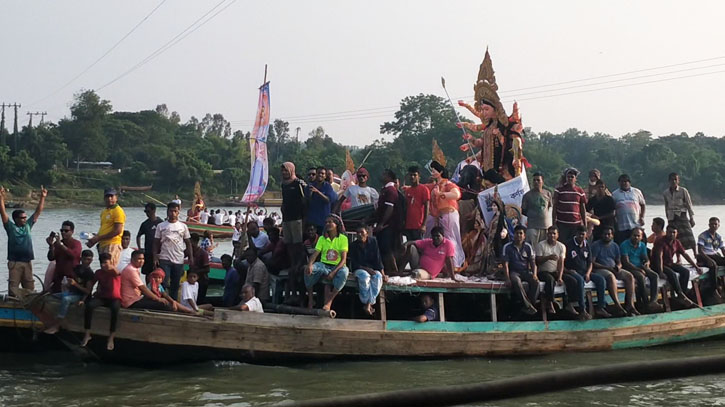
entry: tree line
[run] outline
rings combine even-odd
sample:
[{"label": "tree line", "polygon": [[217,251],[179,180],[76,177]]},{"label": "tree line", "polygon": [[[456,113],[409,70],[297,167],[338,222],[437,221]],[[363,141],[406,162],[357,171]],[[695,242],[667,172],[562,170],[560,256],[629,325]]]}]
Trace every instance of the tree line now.
[{"label": "tree line", "polygon": [[[222,114],[206,114],[201,120],[193,116],[186,121],[162,104],[153,109],[134,112],[115,112],[109,100],[103,100],[91,89],[75,94],[69,117],[37,126],[24,126],[18,135],[17,150],[13,138],[5,129],[0,129],[0,180],[18,185],[28,184],[70,188],[102,188],[108,185],[154,185],[154,190],[190,195],[196,181],[200,181],[205,194],[220,196],[241,196],[247,184],[250,166],[249,132],[234,131]],[[659,197],[667,184],[667,174],[677,171],[697,202],[719,202],[725,198],[725,139],[697,133],[692,137],[685,133],[658,137],[644,130],[616,137],[601,133],[590,134],[573,128],[558,134],[526,130],[524,153],[533,166],[528,173],[543,172],[549,187],[554,185],[565,167],[573,165],[585,173],[593,167],[601,170],[604,180],[614,188],[618,175],[628,172],[634,184],[649,197]],[[380,134],[387,135],[363,147],[341,145],[320,126],[311,131],[303,142],[291,134],[289,122],[277,119],[271,124],[267,144],[270,169],[269,190],[278,190],[280,179],[278,168],[283,161],[294,161],[301,176],[309,167],[324,166],[341,173],[345,167],[345,151],[349,149],[356,164],[370,153],[365,165],[371,173],[372,186],[380,186],[379,176],[386,167],[403,176],[409,166],[416,165],[422,169],[431,158],[432,140],[436,140],[448,159],[447,167],[452,171],[465,154],[458,149],[463,142],[452,108],[444,98],[421,94],[404,98],[392,120],[380,124]],[[111,161],[114,170],[84,170],[77,163],[84,161]]]}]

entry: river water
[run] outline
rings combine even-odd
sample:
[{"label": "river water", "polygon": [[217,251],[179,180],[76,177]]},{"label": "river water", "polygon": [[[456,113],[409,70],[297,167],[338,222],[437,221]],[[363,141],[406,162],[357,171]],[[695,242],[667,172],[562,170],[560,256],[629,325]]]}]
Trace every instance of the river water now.
[{"label": "river water", "polygon": [[[646,349],[598,353],[564,354],[535,357],[425,361],[387,361],[331,362],[286,366],[260,366],[231,362],[213,362],[157,369],[149,369],[81,363],[65,352],[18,354],[4,352],[0,343],[0,406],[93,406],[97,405],[130,406],[263,406],[286,400],[295,400],[442,385],[475,383],[533,373],[614,363],[721,354],[725,353],[725,338],[706,341]],[[700,377],[649,383],[597,386],[557,393],[478,405],[485,406],[576,406],[587,405],[610,406],[664,406],[673,405],[706,406],[725,405],[725,383],[722,376],[704,376]],[[62,221],[71,219],[76,225],[76,233],[98,231],[100,209],[51,209],[44,212],[33,231],[36,259],[33,270],[41,276],[47,265],[45,239],[51,230],[58,230]],[[709,216],[725,217],[725,206],[697,206],[695,233],[705,230]],[[127,228],[133,233],[132,243],[139,225],[145,218],[141,208],[126,208]],[[663,206],[649,206],[647,212],[647,228],[654,216],[664,216]],[[231,243],[223,240],[215,253],[219,255],[231,251]],[[6,258],[5,237],[3,233],[0,242],[0,258]],[[4,262],[0,264],[0,280],[7,281],[7,268]],[[1,283],[0,290],[6,290],[6,284]]]}]

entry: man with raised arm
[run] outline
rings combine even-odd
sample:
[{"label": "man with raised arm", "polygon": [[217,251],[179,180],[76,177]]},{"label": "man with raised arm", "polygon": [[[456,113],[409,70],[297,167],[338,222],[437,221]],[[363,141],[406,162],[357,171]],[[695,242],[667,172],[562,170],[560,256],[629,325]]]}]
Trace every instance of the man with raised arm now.
[{"label": "man with raised arm", "polygon": [[32,261],[34,257],[31,233],[31,229],[37,221],[44,208],[44,203],[47,196],[47,190],[41,185],[39,202],[35,211],[29,218],[25,211],[18,209],[12,212],[12,222],[5,209],[5,197],[6,191],[4,187],[0,186],[0,215],[8,237],[8,248],[9,292],[14,295],[21,284],[23,288],[29,290],[34,290],[34,284],[32,268]]}]

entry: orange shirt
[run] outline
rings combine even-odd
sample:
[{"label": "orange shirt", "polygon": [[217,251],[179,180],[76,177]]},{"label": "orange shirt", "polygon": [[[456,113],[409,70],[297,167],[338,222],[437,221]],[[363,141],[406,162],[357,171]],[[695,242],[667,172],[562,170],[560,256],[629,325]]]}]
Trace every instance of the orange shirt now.
[{"label": "orange shirt", "polygon": [[[443,213],[448,213],[454,210],[458,211],[458,201],[461,196],[460,188],[454,183],[446,179],[434,185],[431,191],[430,208],[430,215],[436,217]],[[446,193],[452,192],[455,196],[455,199],[449,199],[440,196],[441,192]]]}]

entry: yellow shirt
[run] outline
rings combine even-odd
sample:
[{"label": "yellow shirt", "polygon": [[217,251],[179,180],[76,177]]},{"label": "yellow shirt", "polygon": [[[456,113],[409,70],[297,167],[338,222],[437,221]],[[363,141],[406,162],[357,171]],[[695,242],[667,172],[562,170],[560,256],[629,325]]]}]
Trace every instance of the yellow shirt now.
[{"label": "yellow shirt", "polygon": [[[115,223],[125,224],[126,216],[122,208],[117,204],[111,208],[104,209],[101,213],[101,225],[98,234],[101,235],[112,232]],[[105,247],[112,244],[121,245],[123,227],[121,231],[117,236],[115,236],[109,239],[98,241],[98,247]]]}]

